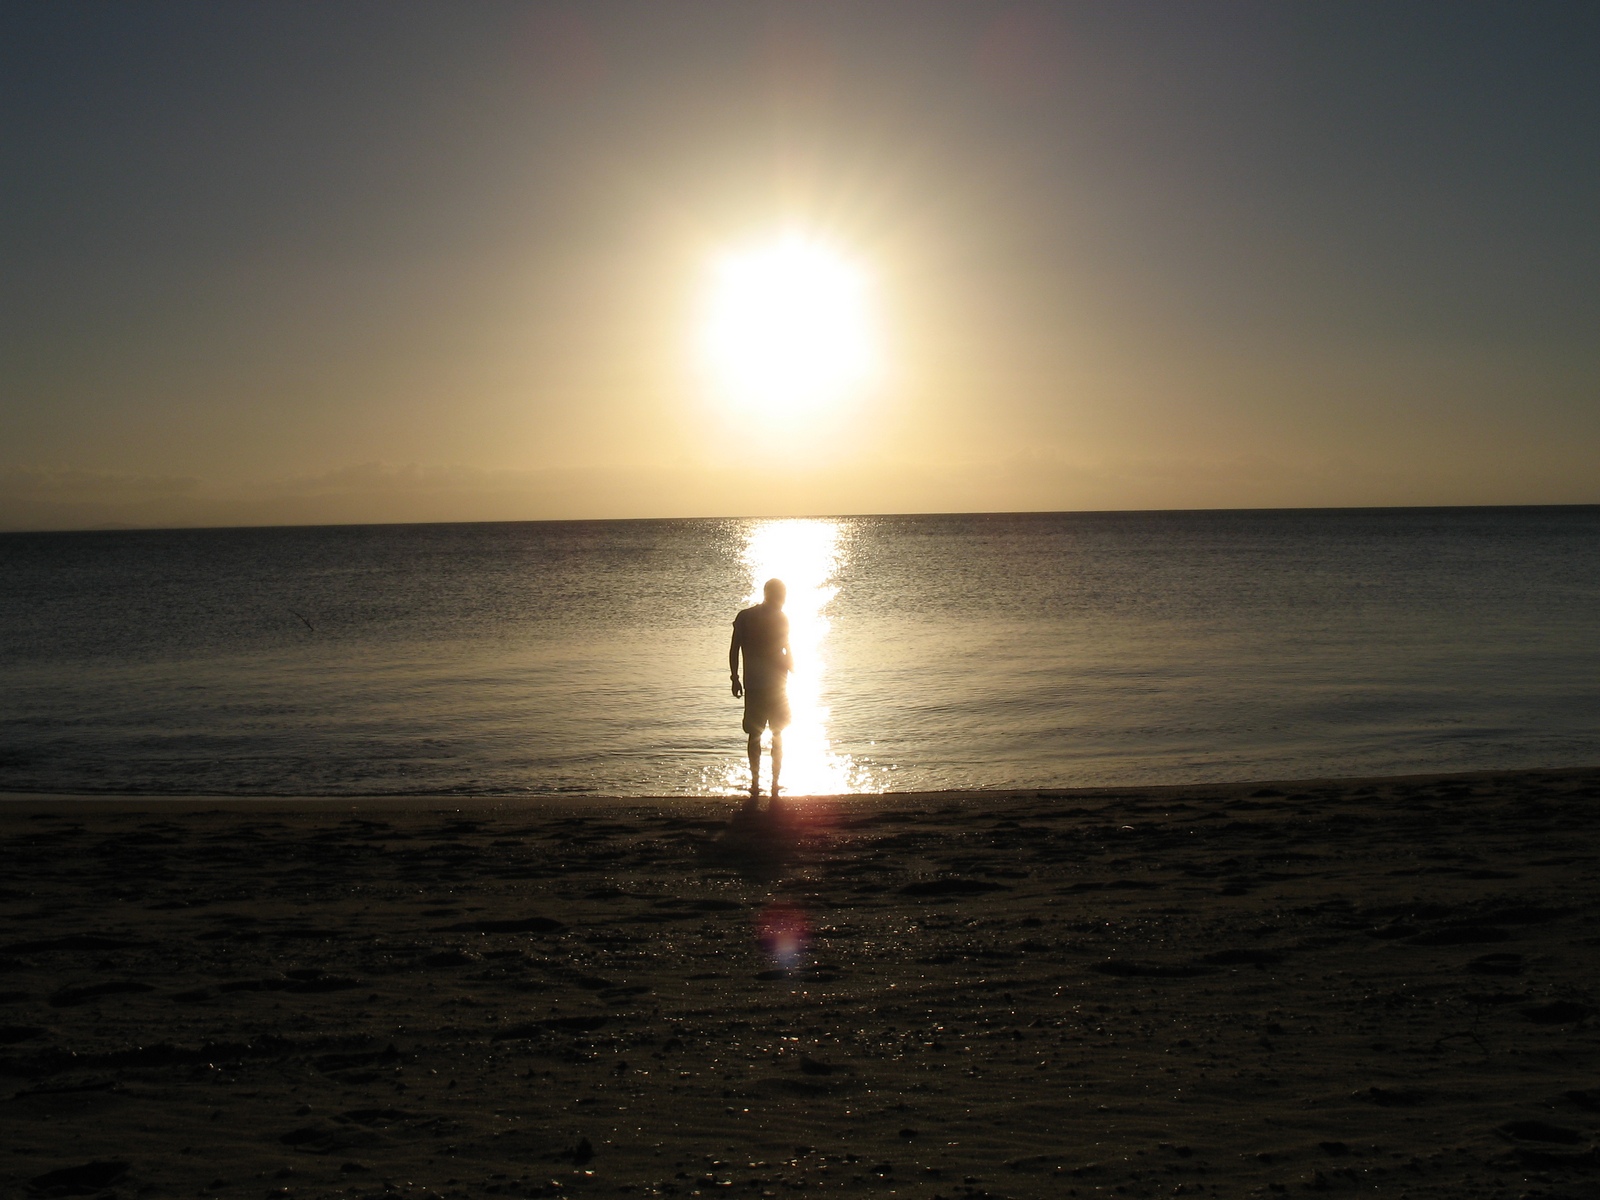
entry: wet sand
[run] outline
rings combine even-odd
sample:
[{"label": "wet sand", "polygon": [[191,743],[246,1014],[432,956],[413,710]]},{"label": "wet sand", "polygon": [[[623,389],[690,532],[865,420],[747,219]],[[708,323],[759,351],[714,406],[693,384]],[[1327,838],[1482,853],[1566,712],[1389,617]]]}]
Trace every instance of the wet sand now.
[{"label": "wet sand", "polygon": [[1312,1190],[1400,1196],[1592,1197],[1600,1193],[1600,769],[1414,779],[796,800],[785,819],[739,817],[727,801],[390,801],[0,800],[0,1194],[7,1196],[779,1196],[805,1192],[935,1197],[1274,1195]]}]

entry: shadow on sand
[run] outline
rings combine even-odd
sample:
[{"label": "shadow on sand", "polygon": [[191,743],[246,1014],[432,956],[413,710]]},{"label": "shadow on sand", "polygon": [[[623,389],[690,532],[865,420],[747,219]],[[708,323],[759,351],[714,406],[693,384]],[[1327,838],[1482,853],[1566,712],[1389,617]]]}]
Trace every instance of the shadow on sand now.
[{"label": "shadow on sand", "polygon": [[702,852],[707,862],[735,869],[749,881],[770,884],[780,880],[788,868],[804,856],[810,832],[803,815],[791,801],[781,801],[774,805],[759,809],[747,803],[731,817],[722,834]]}]

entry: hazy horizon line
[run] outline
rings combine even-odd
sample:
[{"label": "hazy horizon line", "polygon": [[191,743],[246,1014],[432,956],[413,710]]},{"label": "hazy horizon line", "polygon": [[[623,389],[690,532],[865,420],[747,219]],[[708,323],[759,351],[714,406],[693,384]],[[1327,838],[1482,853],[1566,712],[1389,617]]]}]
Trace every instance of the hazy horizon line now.
[{"label": "hazy horizon line", "polygon": [[71,528],[0,527],[0,536],[108,533],[314,529],[401,528],[447,526],[625,524],[730,521],[907,519],[916,518],[1095,516],[1134,516],[1224,514],[1354,513],[1492,511],[1548,509],[1600,509],[1600,502],[1562,503],[1329,505],[1153,507],[1139,508],[908,510],[893,512],[847,512],[696,514],[613,517],[555,517],[464,520],[324,521],[215,524],[161,524],[107,523]]}]

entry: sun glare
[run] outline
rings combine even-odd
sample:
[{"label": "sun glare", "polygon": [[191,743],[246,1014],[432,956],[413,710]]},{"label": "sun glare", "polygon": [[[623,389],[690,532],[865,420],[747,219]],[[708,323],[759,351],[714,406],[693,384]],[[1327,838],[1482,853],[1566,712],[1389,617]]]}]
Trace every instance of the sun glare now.
[{"label": "sun glare", "polygon": [[[786,610],[795,665],[787,687],[793,721],[785,733],[784,790],[793,795],[828,795],[860,791],[871,784],[866,772],[848,755],[833,751],[828,730],[830,714],[825,698],[828,661],[828,606],[838,591],[836,578],[842,563],[841,528],[835,521],[807,519],[752,522],[746,531],[742,557],[749,582],[748,604],[761,602],[766,579],[783,578],[788,588]],[[718,789],[733,795],[748,787],[748,768],[741,759],[728,762]],[[770,734],[763,739],[766,753],[770,752]]]},{"label": "sun glare", "polygon": [[867,272],[824,243],[794,231],[772,241],[727,254],[714,263],[701,333],[704,364],[715,387],[725,398],[746,406],[765,407],[788,413],[805,413],[858,392],[870,382],[877,368],[876,332]]}]

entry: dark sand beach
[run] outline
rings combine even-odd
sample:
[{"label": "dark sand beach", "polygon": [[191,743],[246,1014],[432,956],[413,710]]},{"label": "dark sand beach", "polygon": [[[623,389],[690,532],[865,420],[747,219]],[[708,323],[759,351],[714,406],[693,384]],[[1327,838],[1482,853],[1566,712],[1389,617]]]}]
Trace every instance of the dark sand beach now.
[{"label": "dark sand beach", "polygon": [[1,802],[0,1193],[9,1196],[779,1196],[807,1192],[938,1197],[1269,1195],[1315,1191],[1439,1197],[1590,1197],[1600,1194],[1600,929],[1600,769],[1368,781],[796,800],[787,819],[740,818],[727,801],[233,801],[12,797]]}]

